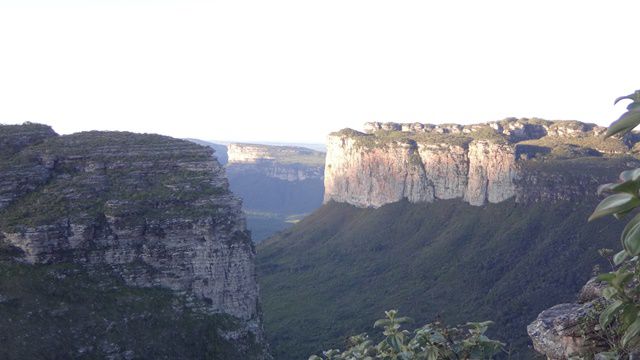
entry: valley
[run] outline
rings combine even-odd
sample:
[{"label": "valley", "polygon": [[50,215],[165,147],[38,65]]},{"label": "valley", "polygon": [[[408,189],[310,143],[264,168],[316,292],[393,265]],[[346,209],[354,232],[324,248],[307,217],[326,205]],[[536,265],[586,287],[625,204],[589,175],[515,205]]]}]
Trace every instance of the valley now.
[{"label": "valley", "polygon": [[597,266],[608,270],[608,262],[597,253],[600,248],[619,249],[618,233],[625,223],[608,220],[606,225],[585,222],[599,201],[596,191],[599,184],[614,181],[618,172],[640,165],[635,153],[636,134],[603,140],[604,128],[577,122],[555,122],[537,119],[508,119],[498,122],[477,125],[367,124],[365,133],[347,129],[329,136],[325,180],[325,205],[297,225],[259,244],[257,261],[265,314],[265,327],[277,359],[298,359],[322,349],[343,348],[346,335],[364,332],[389,309],[397,309],[420,324],[440,318],[453,325],[473,321],[495,320],[491,336],[508,342],[514,359],[535,357],[525,328],[541,311],[560,302],[571,302]]}]

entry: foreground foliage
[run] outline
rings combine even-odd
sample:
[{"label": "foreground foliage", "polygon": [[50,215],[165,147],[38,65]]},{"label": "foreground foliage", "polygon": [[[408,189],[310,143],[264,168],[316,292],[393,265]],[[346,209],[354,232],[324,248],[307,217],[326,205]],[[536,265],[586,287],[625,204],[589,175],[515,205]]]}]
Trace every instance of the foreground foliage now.
[{"label": "foreground foliage", "polygon": [[[640,252],[640,214],[636,214],[627,224],[621,234],[621,241],[623,249],[613,257],[614,264],[619,267],[614,271],[600,275],[599,279],[609,284],[602,294],[608,301],[606,308],[602,311],[599,317],[599,330],[604,332],[608,339],[612,339],[610,351],[605,354],[610,358],[618,358],[640,348],[640,263],[638,259]],[[619,182],[602,185],[598,190],[599,193],[612,193],[608,197],[601,201],[589,219],[593,220],[611,215],[619,219],[624,217],[640,206],[640,168],[621,172]],[[607,136],[612,136],[620,133],[625,134],[640,124],[640,90],[635,93],[616,99],[616,103],[621,100],[626,99],[632,100],[624,114],[608,129]]]},{"label": "foreground foliage", "polygon": [[375,322],[374,327],[383,327],[384,339],[375,346],[366,333],[350,337],[349,342],[350,347],[344,351],[334,349],[323,352],[323,357],[312,355],[309,360],[361,360],[383,359],[394,360],[398,359],[407,360],[466,359],[488,359],[499,353],[504,351],[505,344],[498,341],[489,339],[485,334],[491,322],[468,323],[464,326],[452,327],[445,327],[442,323],[438,322],[427,324],[415,330],[412,335],[408,330],[401,330],[402,324],[412,321],[407,317],[397,317],[397,310],[385,311],[386,317]]}]

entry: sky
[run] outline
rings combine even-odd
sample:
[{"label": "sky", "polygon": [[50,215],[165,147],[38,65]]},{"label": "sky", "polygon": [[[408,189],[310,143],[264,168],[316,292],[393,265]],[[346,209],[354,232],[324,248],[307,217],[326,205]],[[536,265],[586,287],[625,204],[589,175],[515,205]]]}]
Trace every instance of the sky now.
[{"label": "sky", "polygon": [[511,1],[299,0],[219,1],[187,0],[0,0],[0,123],[10,124],[28,121],[50,124],[60,134],[96,129],[143,132],[212,140],[323,143],[328,133],[347,127],[361,129],[364,122],[479,123],[513,116],[579,120],[607,125],[624,111],[624,105],[613,106],[613,99],[640,89],[640,48],[636,43],[640,1],[579,1],[561,0]]}]

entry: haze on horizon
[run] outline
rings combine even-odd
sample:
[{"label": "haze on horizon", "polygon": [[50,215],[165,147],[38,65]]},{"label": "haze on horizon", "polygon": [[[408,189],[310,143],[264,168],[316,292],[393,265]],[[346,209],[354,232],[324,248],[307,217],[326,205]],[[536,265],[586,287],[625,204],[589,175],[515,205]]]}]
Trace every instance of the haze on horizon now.
[{"label": "haze on horizon", "polygon": [[329,132],[348,127],[359,129],[365,121],[472,123],[496,120],[512,116],[578,120],[607,125],[623,112],[623,105],[613,106],[613,98],[635,91],[640,82],[635,70],[640,50],[633,44],[640,5],[637,1],[457,1],[445,2],[354,0],[303,1],[93,0],[0,0],[0,123],[39,122],[49,124],[61,134],[94,129],[161,133],[177,137],[242,141],[322,143]]}]

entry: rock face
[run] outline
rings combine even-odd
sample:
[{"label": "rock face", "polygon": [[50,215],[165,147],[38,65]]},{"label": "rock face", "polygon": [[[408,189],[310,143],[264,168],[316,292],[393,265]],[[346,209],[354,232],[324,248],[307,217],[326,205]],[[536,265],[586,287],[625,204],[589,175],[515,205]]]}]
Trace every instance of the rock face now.
[{"label": "rock face", "polygon": [[587,345],[581,325],[585,320],[592,309],[588,306],[584,306],[580,304],[560,304],[541,312],[535,322],[528,326],[527,330],[533,342],[535,350],[547,356],[548,359],[567,359],[575,356],[579,356],[598,351]]},{"label": "rock face", "polygon": [[292,182],[301,181],[308,179],[322,179],[324,171],[324,153],[301,147],[279,146],[273,146],[253,144],[230,144],[228,147],[228,163],[227,168],[229,173],[246,172],[259,172],[269,177]]},{"label": "rock face", "polygon": [[[475,125],[448,125],[377,123],[365,123],[365,133],[347,129],[332,134],[328,137],[325,173],[325,202],[332,201],[349,203],[361,207],[377,207],[406,198],[412,202],[433,201],[437,199],[460,198],[472,205],[500,202],[515,197],[517,201],[537,201],[553,199],[566,199],[593,193],[592,183],[601,180],[591,175],[553,172],[546,171],[556,167],[558,161],[566,161],[570,168],[575,159],[587,157],[591,159],[630,155],[637,135],[631,135],[623,139],[602,139],[603,127],[572,121],[549,121],[537,119],[507,119],[502,121]],[[556,164],[547,168],[548,163]]]},{"label": "rock face", "polygon": [[[22,261],[34,264],[51,264],[68,262],[92,266],[108,265],[130,285],[145,287],[158,286],[193,296],[204,301],[206,312],[228,314],[242,321],[250,333],[260,342],[262,335],[258,305],[258,292],[253,261],[255,253],[241,210],[241,201],[230,192],[223,169],[212,156],[212,150],[189,142],[156,135],[115,132],[88,132],[58,137],[49,127],[45,132],[40,126],[34,134],[15,136],[16,129],[0,125],[0,144],[17,144],[12,154],[0,158],[0,243],[19,249]],[[20,129],[26,134],[32,130],[28,126]]]},{"label": "rock face", "polygon": [[608,346],[604,336],[597,333],[599,312],[604,308],[606,301],[601,292],[606,288],[605,284],[593,278],[581,289],[576,303],[568,303],[556,305],[540,313],[536,320],[527,327],[527,331],[532,341],[535,350],[552,360],[561,360],[578,357],[584,357],[606,351]]}]

